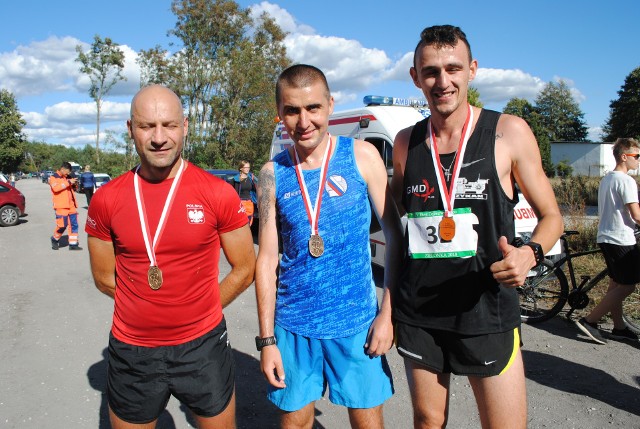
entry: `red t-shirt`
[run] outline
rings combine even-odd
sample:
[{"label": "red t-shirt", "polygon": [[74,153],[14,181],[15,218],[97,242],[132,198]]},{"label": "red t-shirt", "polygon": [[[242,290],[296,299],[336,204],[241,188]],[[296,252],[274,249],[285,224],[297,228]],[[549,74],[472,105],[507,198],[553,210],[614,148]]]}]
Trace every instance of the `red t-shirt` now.
[{"label": "red t-shirt", "polygon": [[[218,279],[219,273],[220,235],[244,226],[248,221],[236,192],[228,183],[187,162],[172,205],[166,217],[162,234],[158,241],[155,252],[158,267],[162,270],[163,284],[159,290],[152,290],[148,284],[147,273],[150,263],[144,242],[134,190],[134,173],[130,171],[100,188],[95,194],[89,209],[85,231],[90,235],[114,244],[116,259],[116,289],[112,332],[115,338],[128,344],[150,347],[181,344],[192,340],[212,330],[222,319]],[[168,179],[156,185],[138,178],[143,198],[152,242],[173,179]]]}]

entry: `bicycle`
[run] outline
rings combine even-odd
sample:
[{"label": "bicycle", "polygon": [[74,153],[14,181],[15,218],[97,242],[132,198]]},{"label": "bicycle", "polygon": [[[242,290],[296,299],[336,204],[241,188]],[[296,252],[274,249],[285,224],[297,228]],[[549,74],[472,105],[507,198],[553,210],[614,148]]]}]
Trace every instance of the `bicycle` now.
[{"label": "bicycle", "polygon": [[[576,275],[573,264],[573,259],[601,252],[599,248],[578,252],[571,252],[568,242],[567,237],[579,234],[579,231],[565,231],[560,239],[564,253],[552,260],[546,259],[537,267],[533,269],[523,286],[517,288],[520,301],[521,320],[526,323],[533,324],[548,320],[561,312],[567,303],[570,308],[565,317],[570,320],[574,311],[586,308],[590,300],[588,293],[608,275],[606,268],[592,277],[588,276],[582,276],[579,285],[576,280]],[[628,327],[636,333],[640,333],[640,293],[637,288],[633,294],[626,299],[623,304],[623,318]],[[563,268],[565,264],[569,275],[568,279]],[[569,290],[569,280],[572,284]],[[636,238],[640,234],[636,231]]]}]

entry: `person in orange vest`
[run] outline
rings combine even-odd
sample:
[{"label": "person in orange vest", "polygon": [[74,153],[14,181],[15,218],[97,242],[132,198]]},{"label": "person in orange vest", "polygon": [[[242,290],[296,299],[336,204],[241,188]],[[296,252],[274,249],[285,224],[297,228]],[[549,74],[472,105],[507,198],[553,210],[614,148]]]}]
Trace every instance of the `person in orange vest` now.
[{"label": "person in orange vest", "polygon": [[63,162],[60,168],[48,179],[52,194],[53,205],[56,215],[56,227],[51,238],[51,245],[53,250],[59,250],[59,241],[66,229],[69,228],[69,250],[83,250],[79,245],[78,238],[77,203],[75,197],[74,190],[77,185],[77,178],[69,178],[72,168],[69,162]]}]

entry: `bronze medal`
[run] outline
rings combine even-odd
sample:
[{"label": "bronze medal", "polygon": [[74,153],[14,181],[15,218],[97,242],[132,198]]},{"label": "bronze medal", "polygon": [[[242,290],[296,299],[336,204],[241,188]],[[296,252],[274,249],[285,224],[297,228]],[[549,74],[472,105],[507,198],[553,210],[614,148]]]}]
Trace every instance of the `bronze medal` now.
[{"label": "bronze medal", "polygon": [[162,271],[156,266],[150,266],[148,272],[148,281],[150,288],[154,290],[158,290],[162,286],[163,280]]},{"label": "bronze medal", "polygon": [[312,234],[309,239],[308,243],[309,251],[312,256],[316,258],[322,255],[324,251],[324,244],[323,240],[320,235]]},{"label": "bronze medal", "polygon": [[456,227],[455,222],[452,217],[444,216],[439,224],[439,234],[442,241],[450,241],[455,237]]}]

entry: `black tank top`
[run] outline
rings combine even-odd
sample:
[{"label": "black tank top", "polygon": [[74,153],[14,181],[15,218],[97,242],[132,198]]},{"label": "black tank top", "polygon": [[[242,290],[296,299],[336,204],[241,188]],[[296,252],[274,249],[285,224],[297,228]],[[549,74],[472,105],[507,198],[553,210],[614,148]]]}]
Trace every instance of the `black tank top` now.
[{"label": "black tank top", "polygon": [[[394,318],[404,323],[470,335],[504,332],[520,325],[518,297],[515,289],[501,286],[494,280],[489,266],[502,257],[497,245],[499,237],[504,235],[510,243],[515,236],[513,210],[517,201],[517,192],[512,199],[506,195],[499,181],[495,164],[495,148],[496,128],[500,113],[483,109],[468,142],[459,177],[454,188],[456,193],[455,208],[469,208],[477,216],[479,223],[473,226],[478,235],[476,256],[455,258],[413,259],[405,255],[403,275],[394,295]],[[410,139],[404,177],[402,202],[407,213],[443,210],[443,201],[440,195],[430,149],[426,144],[428,118],[414,125]],[[452,158],[441,157],[444,168],[448,166]],[[405,249],[408,249],[408,232],[405,236]]]}]

